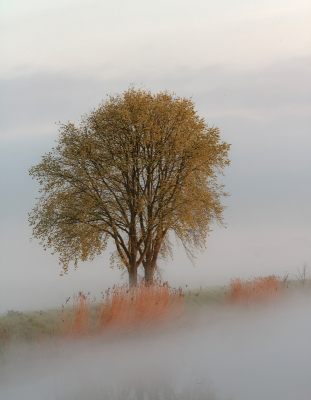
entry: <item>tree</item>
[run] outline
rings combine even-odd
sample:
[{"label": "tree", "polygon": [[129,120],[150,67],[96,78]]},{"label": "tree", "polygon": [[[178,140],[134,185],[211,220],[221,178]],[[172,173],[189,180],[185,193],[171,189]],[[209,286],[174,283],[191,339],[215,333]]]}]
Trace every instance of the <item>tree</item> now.
[{"label": "tree", "polygon": [[210,127],[198,116],[191,99],[181,98],[166,91],[156,94],[132,86],[122,94],[110,96],[88,115],[83,116],[78,127],[69,122],[60,126],[57,146],[42,157],[41,163],[31,168],[29,174],[39,181],[41,197],[29,216],[29,221],[33,228],[33,237],[40,239],[44,249],[53,248],[58,254],[64,273],[68,273],[68,263],[73,260],[76,268],[79,260],[92,260],[106,248],[109,237],[115,242],[116,250],[112,255],[112,262],[128,269],[130,286],[137,283],[137,267],[143,265],[146,280],[152,280],[158,259],[168,259],[173,253],[169,234],[174,233],[183,245],[190,260],[194,259],[196,249],[203,250],[211,222],[216,221],[223,226],[223,208],[219,197],[228,195],[223,190],[223,185],[217,185],[217,174],[223,174],[223,168],[229,164],[228,155],[230,145],[220,140],[218,127]]}]

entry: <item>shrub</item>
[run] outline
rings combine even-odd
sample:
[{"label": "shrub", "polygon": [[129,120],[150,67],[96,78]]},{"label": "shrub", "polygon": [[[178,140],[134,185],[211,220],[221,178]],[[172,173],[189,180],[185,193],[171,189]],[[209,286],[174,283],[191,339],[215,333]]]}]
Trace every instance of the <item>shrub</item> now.
[{"label": "shrub", "polygon": [[7,317],[19,317],[23,315],[23,313],[18,311],[10,310],[8,310],[7,313]]}]

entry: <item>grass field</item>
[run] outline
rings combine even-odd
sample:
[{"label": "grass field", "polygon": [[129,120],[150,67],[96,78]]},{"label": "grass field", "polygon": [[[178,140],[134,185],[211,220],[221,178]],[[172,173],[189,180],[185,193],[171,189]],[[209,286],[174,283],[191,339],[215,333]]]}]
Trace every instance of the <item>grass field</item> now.
[{"label": "grass field", "polygon": [[156,284],[149,287],[140,284],[136,291],[130,292],[126,286],[115,286],[104,293],[99,302],[88,294],[79,293],[68,299],[61,308],[42,311],[21,312],[13,310],[8,310],[6,315],[0,316],[0,347],[2,354],[6,346],[19,342],[40,342],[47,338],[56,337],[83,337],[101,333],[109,332],[126,334],[141,329],[155,329],[171,325],[188,312],[198,308],[226,305],[246,305],[262,304],[273,300],[278,296],[302,287],[308,290],[311,286],[310,279],[296,279],[280,278],[273,275],[266,277],[260,277],[244,280],[237,278],[231,280],[229,286],[219,286],[202,288],[186,291],[171,288],[166,284]]}]

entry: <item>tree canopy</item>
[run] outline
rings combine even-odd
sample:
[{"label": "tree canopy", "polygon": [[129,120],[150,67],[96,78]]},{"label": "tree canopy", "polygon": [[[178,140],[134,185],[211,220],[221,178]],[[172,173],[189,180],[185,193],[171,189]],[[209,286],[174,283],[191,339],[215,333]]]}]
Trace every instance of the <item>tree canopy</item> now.
[{"label": "tree canopy", "polygon": [[230,162],[228,158],[229,144],[221,141],[218,127],[209,127],[204,119],[198,116],[192,99],[182,98],[166,91],[154,94],[147,90],[131,87],[122,94],[111,95],[89,114],[82,117],[79,127],[70,122],[60,125],[59,136],[56,147],[42,157],[42,161],[30,169],[29,174],[39,181],[41,196],[29,216],[29,221],[33,228],[33,237],[40,239],[44,249],[51,248],[58,253],[63,272],[67,274],[69,262],[92,260],[105,250],[109,239],[113,240],[116,247],[111,260],[128,269],[130,285],[135,285],[137,281],[137,269],[141,264],[145,271],[145,278],[152,281],[158,258],[167,259],[173,254],[169,235],[173,232],[183,245],[188,256],[193,260],[196,250],[204,250],[206,238],[214,221],[223,224],[222,213],[225,207],[221,205],[220,198],[227,195],[217,181],[217,177]]}]

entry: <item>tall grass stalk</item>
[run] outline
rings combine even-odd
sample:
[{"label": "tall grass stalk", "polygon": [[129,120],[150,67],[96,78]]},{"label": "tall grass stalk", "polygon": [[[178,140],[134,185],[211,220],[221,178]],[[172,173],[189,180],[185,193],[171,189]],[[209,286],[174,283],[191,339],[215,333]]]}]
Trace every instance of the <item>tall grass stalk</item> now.
[{"label": "tall grass stalk", "polygon": [[265,277],[258,277],[247,280],[244,280],[239,278],[231,279],[229,291],[227,297],[227,301],[231,304],[242,304],[246,305],[251,304],[260,304],[264,303],[273,298],[277,295],[284,289],[284,284],[283,286],[280,278],[274,275],[272,275]]},{"label": "tall grass stalk", "polygon": [[109,289],[103,294],[102,301],[96,305],[96,299],[90,300],[90,296],[81,292],[76,296],[73,297],[73,307],[64,306],[54,326],[55,334],[68,337],[85,336],[107,333],[112,331],[122,333],[136,331],[142,329],[153,329],[164,324],[170,324],[180,317],[183,311],[183,294],[180,288],[177,290],[172,288],[166,283],[156,283],[148,284],[141,282],[134,288],[130,288],[126,285],[120,286],[116,285]]}]

